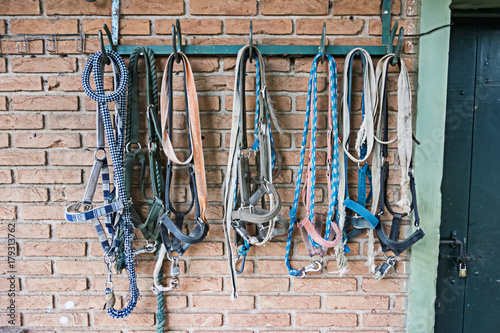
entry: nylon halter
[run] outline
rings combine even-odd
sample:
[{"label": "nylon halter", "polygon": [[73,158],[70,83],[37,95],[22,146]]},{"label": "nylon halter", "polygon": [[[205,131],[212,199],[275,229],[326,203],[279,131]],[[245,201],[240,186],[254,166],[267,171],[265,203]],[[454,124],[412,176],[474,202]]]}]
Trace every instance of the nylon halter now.
[{"label": "nylon halter", "polygon": [[[186,114],[186,119],[188,123],[188,136],[190,156],[183,162],[176,156],[171,140],[173,136],[173,69],[175,57],[172,55],[168,58],[162,81],[160,109],[161,113],[162,147],[168,158],[166,171],[165,196],[165,213],[159,219],[162,242],[154,274],[156,275],[162,267],[163,259],[165,255],[172,263],[171,275],[172,279],[169,287],[163,287],[155,281],[153,291],[157,293],[177,288],[179,284],[178,278],[179,272],[178,260],[191,245],[202,241],[208,233],[208,224],[205,216],[207,207],[207,192],[202,144],[199,110],[194,78],[190,64],[185,54],[178,52],[183,65]],[[186,211],[179,211],[174,208],[170,198],[170,191],[172,186],[173,164],[182,166],[187,165],[189,173],[189,181],[191,192],[191,203]],[[185,217],[194,206],[196,214],[195,219],[196,225],[188,236],[182,231]],[[177,252],[177,256],[172,256],[173,252]]]},{"label": "nylon halter", "polygon": [[[375,215],[376,207],[372,207],[372,213],[365,207],[372,198],[373,191],[371,170],[367,161],[374,147],[374,132],[373,117],[376,100],[376,90],[374,70],[371,58],[367,51],[360,48],[355,48],[345,57],[343,79],[342,114],[342,129],[343,153],[340,157],[340,167],[343,179],[347,180],[348,164],[349,159],[358,165],[358,182],[357,201],[350,199],[348,189],[347,182],[341,183],[339,198],[341,203],[339,225],[343,233],[344,246],[340,245],[336,248],[338,269],[340,273],[347,271],[348,267],[344,254],[350,251],[346,244],[348,240],[360,234],[362,230],[368,229],[368,264],[373,270],[373,248],[374,238],[373,229],[378,225],[378,220]],[[356,157],[349,151],[350,147],[352,95],[352,76],[354,59],[357,55],[361,58],[362,64],[363,85],[361,107],[362,123],[357,133],[355,144]],[[370,185],[370,191],[367,195],[367,181]],[[348,234],[347,232],[350,224],[354,227]]]},{"label": "nylon halter", "polygon": [[[412,159],[413,143],[414,139],[412,133],[411,90],[408,72],[404,62],[400,58],[400,73],[398,79],[398,100],[397,133],[393,138],[389,140],[388,118],[389,120],[387,94],[387,72],[394,55],[390,54],[383,57],[377,65],[377,85],[379,93],[378,98],[378,119],[376,139],[380,147],[376,152],[380,154],[383,164],[379,163],[378,167],[376,176],[380,176],[380,195],[379,216],[384,215],[384,206],[393,217],[389,238],[385,233],[381,222],[377,225],[376,230],[384,252],[391,251],[396,255],[387,257],[387,261],[376,267],[374,276],[378,279],[383,278],[390,268],[395,265],[398,256],[423,237],[424,233],[419,226],[420,222],[417,205],[416,193],[412,165]],[[389,175],[388,145],[397,140],[399,162],[401,166],[401,199],[397,204],[402,207],[403,213],[396,212],[392,209],[386,194]],[[398,241],[402,218],[408,215],[413,209],[416,231],[403,241]]]},{"label": "nylon halter", "polygon": [[[224,220],[224,230],[233,290],[232,297],[237,297],[236,273],[242,273],[245,257],[251,245],[261,246],[273,237],[284,233],[285,220],[278,215],[282,205],[281,200],[272,183],[273,179],[278,175],[281,165],[281,159],[274,146],[271,129],[271,118],[276,128],[281,132],[272,108],[267,90],[263,59],[257,47],[247,45],[238,52],[235,72],[236,76],[233,101],[232,122],[229,157],[224,186],[223,201],[225,211]],[[256,67],[256,104],[254,140],[252,148],[248,147],[246,131],[246,114],[245,91],[246,63],[251,47]],[[238,256],[243,258],[241,269],[237,272],[235,267],[236,263],[233,259],[233,253],[230,237],[231,229],[235,230],[235,240]],[[249,162],[251,150],[255,151],[256,161],[256,177],[252,176]],[[259,233],[254,236],[250,235],[246,229],[246,223],[256,224]],[[269,209],[266,209],[265,195],[269,195]],[[273,169],[278,169],[273,178]],[[257,207],[260,200],[262,207]]]},{"label": "nylon halter", "polygon": [[[99,52],[90,57],[82,73],[82,83],[84,91],[89,97],[97,102],[99,109],[97,113],[97,145],[94,164],[83,201],[68,207],[65,214],[68,221],[77,222],[92,220],[96,228],[102,246],[105,253],[104,258],[108,272],[108,277],[105,284],[106,308],[109,315],[114,318],[122,318],[128,316],[135,308],[139,294],[137,286],[132,245],[133,234],[131,230],[133,226],[130,216],[127,192],[125,188],[123,168],[124,134],[126,102],[126,92],[128,81],[128,71],[122,58],[116,52],[108,50],[107,55],[113,66],[116,90],[109,95],[105,94],[103,83],[104,71],[102,52]],[[116,258],[118,245],[116,238],[119,231],[123,232],[124,258],[129,277],[129,292],[130,298],[126,307],[121,310],[114,309],[114,297],[113,284],[111,278],[111,268]],[[98,175],[102,170],[104,199],[104,206],[93,209],[91,201],[97,185]],[[114,189],[110,193],[104,144],[104,133],[105,133],[109,148],[114,172]],[[115,124],[113,125],[108,107],[109,102],[115,102]],[[107,238],[98,219],[104,216],[106,221]],[[92,71],[97,91],[93,91],[89,83]],[[110,203],[110,197],[114,197],[115,202]],[[101,153],[105,157],[97,157]],[[84,209],[83,213],[80,208]]]},{"label": "nylon halter", "polygon": [[[304,188],[302,190],[304,203],[306,208],[306,217],[297,225],[301,231],[304,242],[311,258],[316,254],[323,258],[329,248],[333,248],[341,242],[341,233],[336,221],[338,217],[338,193],[340,181],[339,166],[339,149],[337,115],[337,67],[332,55],[326,54],[328,61],[329,87],[328,110],[327,165],[327,170],[329,207],[326,219],[326,229],[324,239],[320,234],[322,223],[322,217],[315,214],[316,157],[318,103],[317,98],[317,66],[324,53],[318,53],[314,59],[310,71],[304,127],[301,146],[300,158],[293,205],[289,215],[291,219],[288,231],[285,260],[290,275],[304,277],[306,273],[313,271],[321,271],[322,263],[318,261],[299,269],[293,269],[289,261],[294,227],[297,220],[297,211],[300,191],[302,183],[302,178],[309,126],[311,127],[309,161]],[[334,233],[330,232],[333,227]]]},{"label": "nylon halter", "polygon": [[[127,127],[125,145],[125,183],[127,192],[130,197],[133,178],[135,161],[139,162],[141,168],[140,173],[140,187],[142,194],[148,205],[149,210],[145,221],[132,204],[130,207],[131,215],[135,228],[140,229],[147,243],[146,245],[133,251],[137,254],[142,253],[154,253],[162,242],[159,233],[160,227],[157,221],[158,217],[164,213],[164,206],[162,198],[164,197],[164,184],[160,153],[161,145],[161,137],[158,112],[159,106],[157,80],[157,75],[154,51],[144,46],[138,46],[132,52],[129,59],[129,82],[127,110]],[[146,155],[139,141],[140,107],[139,96],[140,89],[138,64],[140,56],[144,56],[147,105],[145,114],[148,131],[148,147],[149,171],[153,193],[152,199],[146,194],[145,185]],[[158,309],[156,314],[157,332],[163,332],[165,322],[164,299],[162,293],[158,293],[157,298]],[[164,277],[161,270],[153,277],[162,283]],[[117,270],[121,269],[117,262]]]}]

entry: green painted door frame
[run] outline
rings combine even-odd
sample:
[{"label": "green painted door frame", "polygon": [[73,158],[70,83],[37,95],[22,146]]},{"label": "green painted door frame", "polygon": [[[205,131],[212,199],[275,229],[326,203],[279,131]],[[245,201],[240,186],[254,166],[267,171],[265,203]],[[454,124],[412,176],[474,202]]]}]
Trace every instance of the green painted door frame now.
[{"label": "green painted door frame", "polygon": [[[419,49],[416,130],[416,136],[422,144],[415,149],[415,177],[417,184],[417,196],[422,227],[427,235],[413,246],[411,251],[407,329],[408,333],[430,333],[434,331],[434,322],[435,318],[434,305],[436,294],[436,286],[439,245],[439,230],[441,215],[441,186],[443,167],[445,127],[450,27],[444,28],[420,38]],[[421,14],[420,31],[424,32],[451,22],[450,0],[421,0]]]}]

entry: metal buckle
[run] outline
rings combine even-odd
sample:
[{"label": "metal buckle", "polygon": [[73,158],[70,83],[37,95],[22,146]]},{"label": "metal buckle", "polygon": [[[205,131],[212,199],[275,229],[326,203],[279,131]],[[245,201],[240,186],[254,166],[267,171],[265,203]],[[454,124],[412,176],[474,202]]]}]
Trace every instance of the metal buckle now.
[{"label": "metal buckle", "polygon": [[[100,148],[95,149],[94,153],[94,157],[96,161],[101,161],[101,162],[105,160],[106,158],[106,153],[105,148],[102,147]],[[98,159],[97,154],[100,150],[101,151],[105,154],[104,155],[102,158],[99,158]]]}]

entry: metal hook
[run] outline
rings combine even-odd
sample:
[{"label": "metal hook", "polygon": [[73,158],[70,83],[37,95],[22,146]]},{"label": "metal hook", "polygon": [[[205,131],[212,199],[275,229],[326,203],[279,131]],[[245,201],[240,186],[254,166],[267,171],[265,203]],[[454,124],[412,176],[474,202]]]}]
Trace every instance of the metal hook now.
[{"label": "metal hook", "polygon": [[319,53],[321,53],[322,54],[321,59],[321,64],[325,63],[324,62],[325,52],[325,48],[326,30],[326,23],[324,23],[323,26],[321,40],[319,49]]},{"label": "metal hook", "polygon": [[112,40],[112,36],[110,31],[106,23],[105,25],[104,23],[103,27],[105,31],[108,38],[108,41],[111,48],[111,50],[116,51],[116,47],[113,42]]},{"label": "metal hook", "polygon": [[394,41],[398,27],[399,26],[398,22],[395,22],[393,27],[390,31],[390,41],[389,50],[388,48],[389,53],[394,53]]},{"label": "metal hook", "polygon": [[180,52],[182,52],[182,38],[181,33],[180,22],[177,18],[176,20],[176,24],[172,26],[172,47],[175,60],[176,63],[179,63],[181,59],[180,58],[178,54]]},{"label": "metal hook", "polygon": [[22,45],[22,51],[21,48],[21,42],[17,42],[16,44],[16,48],[17,52],[22,53],[29,53],[29,44],[28,35],[25,34],[23,38]]},{"label": "metal hook", "polygon": [[393,66],[397,65],[400,59],[400,56],[402,52],[404,45],[403,47],[404,37],[404,27],[401,27],[399,31],[398,42],[396,47],[393,53],[395,54],[395,55],[392,60],[391,63]]},{"label": "metal hook", "polygon": [[252,21],[250,21],[249,26],[249,62],[252,63],[253,59],[253,42],[252,44],[253,36],[253,25]]},{"label": "metal hook", "polygon": [[81,33],[80,38],[81,39],[77,40],[76,47],[77,52],[84,53],[86,49],[86,35],[85,33]]},{"label": "metal hook", "polygon": [[52,34],[50,38],[46,40],[46,48],[48,53],[56,53],[57,51],[57,34]]},{"label": "metal hook", "polygon": [[108,65],[111,63],[109,58],[107,56],[106,49],[105,51],[104,43],[102,35],[102,33],[99,29],[98,34],[100,42],[100,46],[103,58],[104,63]]}]

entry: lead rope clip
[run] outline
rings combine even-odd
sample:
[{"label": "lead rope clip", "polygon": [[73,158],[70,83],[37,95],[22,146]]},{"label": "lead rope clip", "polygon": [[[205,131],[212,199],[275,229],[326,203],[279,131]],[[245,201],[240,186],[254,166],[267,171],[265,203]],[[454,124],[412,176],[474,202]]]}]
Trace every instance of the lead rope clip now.
[{"label": "lead rope clip", "polygon": [[386,262],[379,265],[375,268],[375,277],[377,280],[381,280],[387,273],[392,267],[394,267],[397,260],[397,258],[393,256],[386,257],[387,261]]},{"label": "lead rope clip", "polygon": [[315,262],[312,262],[308,265],[299,269],[300,274],[302,274],[298,277],[302,278],[306,278],[305,277],[308,273],[315,272],[320,272],[322,269],[322,262],[318,261],[313,261]]}]

